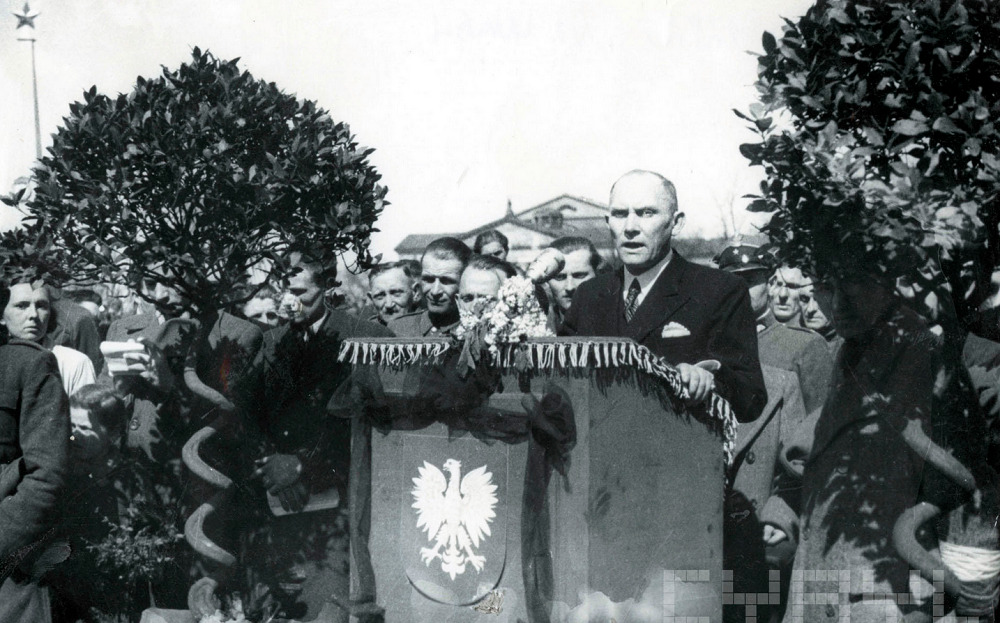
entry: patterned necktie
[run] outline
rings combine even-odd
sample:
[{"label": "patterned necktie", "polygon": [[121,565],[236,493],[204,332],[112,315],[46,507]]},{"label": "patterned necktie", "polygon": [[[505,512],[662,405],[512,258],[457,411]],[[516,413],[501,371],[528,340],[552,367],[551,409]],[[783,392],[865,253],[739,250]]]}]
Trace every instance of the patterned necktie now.
[{"label": "patterned necktie", "polygon": [[641,289],[638,280],[634,278],[629,287],[625,303],[625,317],[627,322],[631,322],[638,306],[638,299]]}]

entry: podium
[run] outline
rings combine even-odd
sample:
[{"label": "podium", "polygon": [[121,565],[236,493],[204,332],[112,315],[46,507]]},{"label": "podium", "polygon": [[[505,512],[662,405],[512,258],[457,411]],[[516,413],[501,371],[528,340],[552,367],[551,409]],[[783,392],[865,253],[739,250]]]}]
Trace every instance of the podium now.
[{"label": "podium", "polygon": [[[364,408],[355,416],[349,502],[352,513],[352,601],[383,610],[387,623],[446,621],[672,621],[674,617],[698,617],[699,622],[722,620],[722,511],[726,454],[735,432],[735,420],[725,401],[714,395],[707,408],[688,412],[677,398],[681,391],[676,371],[642,347],[626,339],[549,338],[505,350],[467,376],[454,349],[444,340],[383,339],[346,342],[341,359],[353,363]],[[575,428],[575,441],[555,449],[552,436],[525,408],[527,393],[538,399],[560,396]]]}]

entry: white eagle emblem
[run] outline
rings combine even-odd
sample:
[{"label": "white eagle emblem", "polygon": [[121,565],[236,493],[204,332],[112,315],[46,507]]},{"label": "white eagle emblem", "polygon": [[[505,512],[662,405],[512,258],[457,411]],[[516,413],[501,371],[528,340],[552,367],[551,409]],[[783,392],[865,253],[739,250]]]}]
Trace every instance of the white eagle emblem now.
[{"label": "white eagle emblem", "polygon": [[487,472],[485,464],[461,478],[461,463],[454,459],[447,459],[442,466],[450,477],[447,481],[443,472],[426,461],[418,470],[419,476],[412,479],[414,484],[412,492],[415,501],[412,506],[418,513],[417,527],[426,530],[429,540],[435,543],[432,548],[421,548],[421,557],[427,566],[438,557],[441,561],[441,568],[454,580],[456,575],[464,573],[469,562],[479,573],[485,565],[485,558],[475,553],[484,537],[491,535],[489,524],[496,516],[494,509],[498,500],[496,496],[497,486],[492,483],[492,473]]}]

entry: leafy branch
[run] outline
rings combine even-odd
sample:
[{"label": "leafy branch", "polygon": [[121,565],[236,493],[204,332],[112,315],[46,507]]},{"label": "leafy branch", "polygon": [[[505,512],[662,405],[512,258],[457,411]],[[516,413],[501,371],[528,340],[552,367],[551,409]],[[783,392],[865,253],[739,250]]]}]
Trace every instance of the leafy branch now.
[{"label": "leafy branch", "polygon": [[[1000,259],[1000,202],[1000,133],[995,125],[1000,116],[1000,84],[995,77],[1000,66],[1000,5],[982,0],[920,0],[916,2],[869,0],[821,0],[797,21],[787,20],[780,38],[764,32],[756,85],[760,99],[745,111],[735,111],[758,139],[739,148],[751,165],[763,167],[765,178],[748,209],[774,214],[766,230],[788,262],[824,275],[863,270],[906,279],[953,299],[959,316],[976,307],[986,292],[989,275]],[[944,310],[925,310],[935,317]]]},{"label": "leafy branch", "polygon": [[[250,268],[260,267],[280,279],[287,267],[277,259],[293,251],[307,251],[317,260],[333,263],[341,253],[352,253],[363,268],[373,262],[368,245],[375,222],[387,203],[379,175],[367,160],[373,150],[357,144],[346,123],[336,122],[312,101],[301,101],[237,68],[237,60],[225,61],[194,48],[191,61],[156,78],[138,78],[131,92],[112,98],[91,87],[80,101],[72,103],[49,151],[34,172],[36,190],[26,207],[40,223],[55,223],[56,244],[78,259],[73,278],[82,281],[132,282],[141,277],[177,290],[191,310],[205,312],[239,303],[248,295],[239,287]],[[17,204],[22,197],[7,197]]]}]

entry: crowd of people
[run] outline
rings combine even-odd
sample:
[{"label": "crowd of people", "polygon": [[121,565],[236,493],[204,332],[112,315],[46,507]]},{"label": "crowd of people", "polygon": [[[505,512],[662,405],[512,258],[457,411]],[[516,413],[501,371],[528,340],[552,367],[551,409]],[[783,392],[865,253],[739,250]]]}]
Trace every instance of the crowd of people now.
[{"label": "crowd of people", "polygon": [[[924,493],[931,469],[894,434],[913,419],[929,430],[945,417],[933,388],[943,343],[896,293],[893,281],[859,267],[826,283],[778,262],[770,246],[736,242],[717,255],[714,268],[693,263],[675,251],[670,241],[684,223],[673,184],[655,172],[633,171],[620,178],[611,189],[608,221],[618,256],[605,259],[587,238],[565,236],[550,243],[564,261],[537,289],[552,333],[565,336],[620,336],[633,339],[677,367],[690,408],[698,409],[713,391],[729,401],[740,424],[725,497],[724,567],[733,571],[735,592],[767,593],[771,571],[781,572],[783,601],[758,617],[817,620],[849,614],[852,619],[882,619],[886,601],[903,615],[930,611],[931,595],[912,585],[907,564],[889,542],[896,519]],[[0,589],[0,621],[89,620],[101,597],[83,589],[101,569],[73,562],[118,519],[116,474],[137,461],[173,475],[178,503],[188,509],[204,498],[179,466],[180,447],[212,413],[183,387],[184,362],[172,354],[163,330],[178,309],[177,293],[154,283],[136,285],[150,304],[123,303],[111,289],[64,291],[39,283],[10,283],[0,289],[6,345],[0,348],[0,465],[0,557],[5,578]],[[247,552],[248,563],[274,591],[283,617],[314,616],[319,603],[349,603],[349,524],[343,505],[321,502],[348,496],[351,421],[319,416],[350,370],[337,360],[339,344],[346,338],[452,336],[462,316],[493,303],[502,284],[523,270],[507,261],[508,241],[499,231],[487,231],[470,247],[451,236],[432,241],[417,259],[378,264],[368,272],[367,307],[359,314],[335,308],[335,268],[298,255],[289,258],[296,271],[286,283],[249,285],[255,294],[238,310],[220,311],[207,319],[207,339],[197,346],[199,378],[236,404],[247,445],[230,455],[230,466],[247,484],[248,504],[262,513],[228,530],[228,543]],[[845,604],[803,605],[790,578],[794,570],[850,570],[850,598]],[[129,370],[116,374],[99,345],[132,341],[145,345],[120,357]],[[1000,344],[973,336],[978,349],[994,367],[1000,360]],[[996,578],[980,591],[983,613],[996,601]],[[193,562],[173,565],[174,579],[186,587]],[[860,483],[865,495],[847,495],[846,483]],[[302,548],[309,537],[309,556],[290,556]],[[175,594],[159,605],[182,606]]]}]

